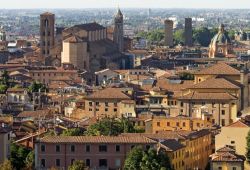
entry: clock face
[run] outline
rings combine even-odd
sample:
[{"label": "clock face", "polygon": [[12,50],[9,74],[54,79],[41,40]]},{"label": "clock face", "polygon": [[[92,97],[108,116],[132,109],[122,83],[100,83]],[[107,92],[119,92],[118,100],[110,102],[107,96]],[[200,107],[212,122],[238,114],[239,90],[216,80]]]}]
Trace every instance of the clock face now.
[{"label": "clock face", "polygon": [[52,65],[57,66],[55,67],[59,67],[61,64],[60,60],[56,59],[54,59],[52,63]]}]

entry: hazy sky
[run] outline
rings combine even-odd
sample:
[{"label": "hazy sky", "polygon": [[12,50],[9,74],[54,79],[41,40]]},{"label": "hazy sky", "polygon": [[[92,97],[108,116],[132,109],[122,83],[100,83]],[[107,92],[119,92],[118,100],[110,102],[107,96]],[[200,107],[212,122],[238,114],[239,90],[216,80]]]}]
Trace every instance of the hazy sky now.
[{"label": "hazy sky", "polygon": [[250,8],[250,0],[0,0],[1,3],[0,8],[57,8],[112,8],[119,6],[118,5],[122,8],[151,8]]}]

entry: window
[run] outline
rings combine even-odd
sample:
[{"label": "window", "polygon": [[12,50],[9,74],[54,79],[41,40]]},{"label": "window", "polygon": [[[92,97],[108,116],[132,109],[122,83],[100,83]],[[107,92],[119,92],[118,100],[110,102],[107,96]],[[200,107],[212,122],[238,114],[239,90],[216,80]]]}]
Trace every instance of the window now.
[{"label": "window", "polygon": [[105,112],[108,112],[108,108],[105,108]]},{"label": "window", "polygon": [[212,102],[212,107],[215,107],[215,102]]},{"label": "window", "polygon": [[179,122],[176,122],[176,126],[179,127]]},{"label": "window", "polygon": [[120,152],[120,145],[116,145],[116,152]]},{"label": "window", "polygon": [[45,159],[41,159],[41,167],[45,167],[46,165],[46,160]]},{"label": "window", "polygon": [[117,107],[117,103],[114,103],[114,107]]},{"label": "window", "polygon": [[56,166],[59,167],[60,167],[60,159],[56,159]]},{"label": "window", "polygon": [[96,108],[96,111],[99,111],[99,108]]},{"label": "window", "polygon": [[117,108],[114,108],[114,112],[117,112]]},{"label": "window", "polygon": [[109,103],[108,105],[108,102],[105,102],[105,106],[108,107]]},{"label": "window", "polygon": [[186,125],[184,121],[183,123],[183,127],[187,126]]},{"label": "window", "polygon": [[72,151],[70,152],[75,152],[75,145],[71,145],[70,150]]},{"label": "window", "polygon": [[131,148],[132,149],[136,146],[132,145]]},{"label": "window", "polygon": [[222,119],[221,121],[221,125],[224,126],[225,126],[225,119]]},{"label": "window", "polygon": [[157,122],[157,126],[160,126],[160,122]]},{"label": "window", "polygon": [[231,141],[231,144],[235,144],[235,141]]},{"label": "window", "polygon": [[91,166],[91,162],[90,159],[86,159],[86,161],[85,162],[87,167],[90,167]]},{"label": "window", "polygon": [[92,111],[92,108],[89,108],[89,111]]},{"label": "window", "polygon": [[60,152],[60,145],[56,145],[56,152]]},{"label": "window", "polygon": [[88,152],[90,152],[90,145],[86,145],[85,147],[85,151]]},{"label": "window", "polygon": [[76,159],[71,159],[71,165],[73,165],[73,164],[75,160]]},{"label": "window", "polygon": [[167,122],[167,126],[170,126],[170,122]]},{"label": "window", "polygon": [[115,165],[116,167],[120,167],[121,165],[121,160],[120,159],[116,159],[115,161]]},{"label": "window", "polygon": [[107,167],[107,160],[105,159],[100,159],[99,162],[99,167]]},{"label": "window", "polygon": [[92,102],[89,102],[89,106],[92,106]]},{"label": "window", "polygon": [[45,152],[46,148],[45,150],[45,145],[41,145],[41,152]]},{"label": "window", "polygon": [[225,110],[221,110],[221,114],[224,115],[225,115]]},{"label": "window", "polygon": [[107,152],[107,146],[105,145],[99,145],[99,152]]},{"label": "window", "polygon": [[218,167],[218,170],[222,170],[222,167]]},{"label": "window", "polygon": [[200,127],[200,123],[197,123],[197,127]]},{"label": "window", "polygon": [[233,167],[233,170],[237,170],[237,167]]},{"label": "window", "polygon": [[96,102],[96,106],[99,106],[99,102]]},{"label": "window", "polygon": [[181,101],[180,106],[183,107],[183,102],[182,103]]},{"label": "window", "polygon": [[202,106],[203,106],[207,103],[204,102],[202,102]]}]

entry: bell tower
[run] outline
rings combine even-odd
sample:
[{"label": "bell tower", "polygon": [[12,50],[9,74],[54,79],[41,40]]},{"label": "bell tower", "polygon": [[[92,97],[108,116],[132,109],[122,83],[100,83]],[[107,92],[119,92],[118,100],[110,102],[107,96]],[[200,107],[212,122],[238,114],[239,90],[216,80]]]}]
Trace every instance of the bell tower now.
[{"label": "bell tower", "polygon": [[124,44],[123,35],[124,35],[123,28],[123,15],[119,8],[118,9],[116,16],[115,14],[114,25],[115,23],[114,28],[113,39],[114,41],[118,46],[119,51],[122,52],[123,52],[124,48]]},{"label": "bell tower", "polygon": [[41,55],[47,57],[50,55],[50,50],[54,45],[54,40],[55,22],[55,15],[51,13],[47,12],[40,15],[40,41]]}]

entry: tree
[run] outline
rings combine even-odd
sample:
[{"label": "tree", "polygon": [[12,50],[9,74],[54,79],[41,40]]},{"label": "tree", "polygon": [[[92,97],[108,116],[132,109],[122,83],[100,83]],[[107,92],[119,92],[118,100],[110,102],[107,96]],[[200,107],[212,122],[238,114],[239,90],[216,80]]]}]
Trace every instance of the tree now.
[{"label": "tree", "polygon": [[151,147],[148,151],[144,152],[143,157],[140,164],[141,169],[146,170],[156,170],[171,169],[170,163],[168,158],[166,154],[159,152],[161,153],[157,154],[156,150],[152,148]]},{"label": "tree", "polygon": [[7,91],[8,87],[7,85],[1,84],[0,85],[0,93],[3,94]]},{"label": "tree", "polygon": [[134,147],[129,153],[124,163],[124,170],[140,170],[141,168],[140,164],[143,157],[144,152],[142,148],[143,147],[138,146],[136,147]]},{"label": "tree", "polygon": [[246,143],[247,141],[246,146],[246,156],[245,154],[246,158],[246,160],[250,165],[250,131],[249,131],[247,136],[246,139]]},{"label": "tree", "polygon": [[194,75],[190,73],[187,72],[183,72],[179,74],[179,76],[181,80],[194,80]]},{"label": "tree", "polygon": [[73,128],[65,130],[64,130],[61,135],[62,136],[80,136],[84,135],[83,130],[79,128]]},{"label": "tree", "polygon": [[74,161],[74,163],[70,166],[69,166],[68,170],[84,170],[85,169],[85,165],[83,161],[81,160],[78,160]]},{"label": "tree", "polygon": [[32,92],[30,93],[35,92],[39,92],[40,89],[40,92],[45,92],[46,90],[46,86],[43,84],[39,82],[34,81],[28,88],[29,92]]},{"label": "tree", "polygon": [[124,118],[120,119],[120,120],[112,118],[105,118],[90,126],[89,127],[85,133],[86,135],[93,136],[97,136],[102,135],[107,136],[109,135],[114,136],[118,135],[122,133],[134,133],[141,132],[141,130],[140,129],[136,129],[133,125],[129,120],[130,119]]},{"label": "tree", "polygon": [[178,29],[180,30],[176,30],[174,33],[174,42],[176,45],[179,44],[184,44],[184,30],[182,29]]},{"label": "tree", "polygon": [[29,170],[35,169],[34,168],[35,164],[34,159],[35,161],[35,156],[34,151],[33,151],[29,152],[29,153],[26,158],[25,160],[26,168],[24,169]]},{"label": "tree", "polygon": [[9,80],[10,78],[8,73],[5,69],[2,74],[1,83],[2,84],[8,86],[9,86]]},{"label": "tree", "polygon": [[136,147],[131,150],[126,159],[124,165],[124,170],[171,170],[171,167],[170,162],[168,156],[164,153],[161,152],[157,153],[155,149],[151,148],[149,150],[145,151],[144,152],[142,147]]},{"label": "tree", "polygon": [[11,152],[11,156],[10,158],[11,164],[12,164],[14,168],[18,170],[24,168],[26,163],[26,161],[25,161],[28,154],[29,154],[30,150],[27,149],[21,146],[19,146],[15,144],[12,143],[10,148]]},{"label": "tree", "polygon": [[200,45],[205,47],[209,46],[209,45],[211,41],[212,36],[209,29],[205,27],[201,27],[203,28],[195,29],[193,32],[193,38],[195,43],[199,43]]},{"label": "tree", "polygon": [[7,160],[5,161],[1,164],[0,165],[0,170],[13,170],[13,165],[12,167],[11,161]]}]

